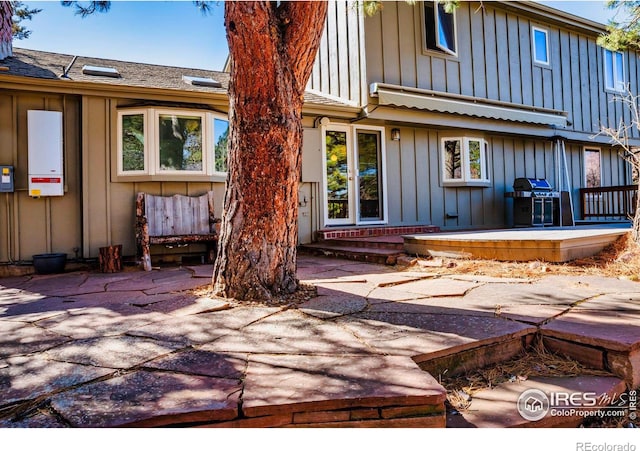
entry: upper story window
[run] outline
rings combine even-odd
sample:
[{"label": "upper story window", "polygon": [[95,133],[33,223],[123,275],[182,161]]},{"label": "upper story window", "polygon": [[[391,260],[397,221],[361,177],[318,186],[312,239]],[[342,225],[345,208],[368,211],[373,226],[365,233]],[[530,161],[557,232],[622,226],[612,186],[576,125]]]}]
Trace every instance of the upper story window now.
[{"label": "upper story window", "polygon": [[482,186],[490,183],[489,179],[487,165],[487,143],[484,139],[472,137],[447,137],[442,139],[442,153],[443,185],[466,186]]},{"label": "upper story window", "polygon": [[429,50],[441,51],[457,57],[457,36],[455,18],[455,11],[450,13],[445,11],[445,5],[437,0],[435,1],[427,1],[423,2],[424,8],[425,38],[425,48]]},{"label": "upper story window", "polygon": [[620,52],[603,49],[604,57],[605,89],[617,92],[624,92],[626,83],[623,53]]},{"label": "upper story window", "polygon": [[226,116],[209,112],[152,108],[142,108],[120,111],[118,115],[118,176],[173,175],[198,175],[207,176],[226,173],[227,168],[227,149],[229,124]]},{"label": "upper story window", "polygon": [[549,65],[550,60],[549,57],[549,50],[548,31],[544,29],[536,27],[532,27],[532,41],[534,60],[535,63],[545,65]]}]

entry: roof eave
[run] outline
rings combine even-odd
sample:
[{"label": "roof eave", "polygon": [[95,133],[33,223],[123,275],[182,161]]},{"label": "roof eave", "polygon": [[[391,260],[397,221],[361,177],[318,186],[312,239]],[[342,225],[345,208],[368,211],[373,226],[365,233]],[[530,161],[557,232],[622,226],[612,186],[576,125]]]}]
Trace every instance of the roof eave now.
[{"label": "roof eave", "polygon": [[[178,100],[192,101],[197,99],[201,104],[203,100],[228,104],[228,96],[226,92],[214,92],[181,90],[161,88],[107,84],[60,79],[48,79],[10,75],[0,73],[0,83],[4,89],[11,90],[44,91],[52,93],[84,95],[98,95],[119,98],[143,97],[150,100],[166,100],[168,96]],[[360,107],[348,105],[330,105],[305,102],[302,112],[309,115],[329,115],[347,118],[356,118],[361,111]]]},{"label": "roof eave", "polygon": [[3,89],[17,89],[35,91],[43,91],[66,94],[72,94],[107,95],[118,98],[128,98],[142,95],[148,99],[165,98],[169,96],[187,99],[227,100],[227,94],[222,92],[193,91],[151,87],[145,87],[99,83],[60,79],[49,79],[0,74],[0,79]]},{"label": "roof eave", "polygon": [[605,24],[600,23],[535,2],[529,1],[507,1],[501,0],[496,3],[500,3],[504,9],[517,10],[531,14],[547,21],[551,20],[563,25],[585,32],[599,35],[607,31]]}]

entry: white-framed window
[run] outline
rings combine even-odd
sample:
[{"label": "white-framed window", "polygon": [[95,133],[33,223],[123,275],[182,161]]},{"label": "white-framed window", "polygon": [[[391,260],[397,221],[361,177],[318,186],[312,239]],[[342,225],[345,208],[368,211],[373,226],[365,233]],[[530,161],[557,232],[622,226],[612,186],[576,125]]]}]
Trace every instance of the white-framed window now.
[{"label": "white-framed window", "polygon": [[584,186],[587,188],[597,188],[601,187],[602,176],[601,167],[601,153],[600,148],[590,148],[586,147],[583,149],[584,155],[584,177],[585,175]]},{"label": "white-framed window", "polygon": [[603,48],[604,58],[605,89],[617,92],[624,92],[626,84],[624,61],[623,53],[617,51],[613,51]]},{"label": "white-framed window", "polygon": [[148,149],[148,140],[147,111],[143,109],[139,110],[130,110],[118,113],[118,174],[125,175],[142,175],[149,172]]},{"label": "white-framed window", "polygon": [[204,128],[206,124],[206,114],[196,112],[163,110],[155,110],[155,132],[153,136],[156,140],[153,151],[155,162],[155,170],[156,174],[167,173],[189,173],[207,175],[207,157]]},{"label": "white-framed window", "polygon": [[229,125],[229,120],[225,117],[213,115],[212,117],[213,125],[213,144],[214,166],[214,173],[226,174],[228,166],[227,167],[228,149]]},{"label": "white-framed window", "polygon": [[226,173],[227,168],[226,164],[229,126],[228,119],[225,115],[197,110],[162,108],[139,108],[135,109],[124,109],[118,112],[117,176],[126,176],[164,175],[171,176],[190,175],[199,176],[222,175]]},{"label": "white-framed window", "polygon": [[442,180],[444,185],[459,186],[484,186],[490,183],[487,164],[487,143],[483,138],[469,137],[445,137],[441,139]]},{"label": "white-framed window", "polygon": [[532,44],[534,60],[534,63],[543,65],[548,66],[550,63],[549,52],[549,48],[548,31],[545,29],[533,26],[532,29]]},{"label": "white-framed window", "polygon": [[423,2],[424,36],[424,44],[425,50],[431,50],[440,51],[457,57],[457,35],[455,15],[455,10],[451,12],[446,12],[444,3],[437,0]]}]

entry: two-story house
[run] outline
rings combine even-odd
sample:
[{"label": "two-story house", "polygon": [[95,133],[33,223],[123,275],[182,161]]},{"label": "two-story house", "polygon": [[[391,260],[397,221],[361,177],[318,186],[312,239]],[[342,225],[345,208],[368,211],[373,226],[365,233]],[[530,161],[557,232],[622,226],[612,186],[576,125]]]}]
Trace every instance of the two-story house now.
[{"label": "two-story house", "polygon": [[[307,92],[303,117],[304,135],[299,214],[300,243],[312,242],[319,230],[386,228],[414,232],[427,225],[447,229],[497,228],[513,225],[514,198],[506,197],[518,177],[547,179],[555,191],[568,191],[563,208],[579,220],[583,217],[581,188],[621,187],[632,184],[632,173],[605,136],[597,135],[602,124],[613,125],[632,119],[615,97],[639,90],[640,70],[636,53],[606,51],[595,44],[605,26],[530,2],[461,2],[456,12],[448,13],[435,2],[386,2],[378,15],[365,18],[353,2],[331,2],[324,36]],[[95,258],[101,246],[122,244],[124,256],[135,254],[135,193],[196,195],[212,189],[216,197],[216,215],[220,217],[226,177],[227,87],[229,74],[16,49],[13,56],[0,62],[0,166],[11,166],[11,184],[4,185],[0,210],[0,263],[29,261],[34,253],[65,252],[72,258]],[[56,181],[60,186],[30,187],[29,145],[46,131],[59,134],[63,176],[37,178]],[[615,188],[616,204],[627,204],[630,192]],[[602,206],[606,195],[590,193],[589,202]],[[178,128],[184,139],[178,147],[171,137]],[[28,111],[50,111],[58,114],[32,114]]]},{"label": "two-story house", "polygon": [[[346,122],[329,118],[321,127],[323,172],[320,191],[321,207],[318,226],[380,224],[398,225],[431,224],[449,229],[492,228],[513,224],[513,201],[504,197],[518,177],[546,179],[554,190],[571,193],[561,205],[579,220],[582,216],[604,218],[602,202],[630,204],[633,188],[617,189],[614,194],[580,195],[580,188],[627,186],[632,183],[630,169],[604,135],[598,135],[603,125],[611,127],[631,119],[630,112],[614,99],[629,92],[637,94],[640,77],[637,53],[608,51],[596,45],[596,37],[605,31],[603,25],[530,2],[462,2],[456,11],[447,14],[442,4],[426,1],[412,5],[405,2],[385,2],[379,15],[361,20],[358,34],[353,33],[354,25],[344,21],[344,7],[337,3],[331,11],[311,87],[357,103],[363,108],[357,119]],[[346,156],[339,156],[337,173],[333,160],[346,142]]]}]

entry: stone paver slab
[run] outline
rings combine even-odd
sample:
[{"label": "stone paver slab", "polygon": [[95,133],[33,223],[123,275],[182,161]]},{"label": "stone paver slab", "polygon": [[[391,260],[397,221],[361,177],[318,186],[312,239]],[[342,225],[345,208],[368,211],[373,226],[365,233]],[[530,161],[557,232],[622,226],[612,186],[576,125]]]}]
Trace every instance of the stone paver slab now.
[{"label": "stone paver slab", "polygon": [[53,416],[47,414],[39,413],[19,420],[9,419],[0,420],[0,428],[36,428],[40,429],[47,428],[61,428],[68,427]]},{"label": "stone paver slab", "polygon": [[297,310],[287,310],[266,318],[242,329],[241,333],[231,334],[226,334],[217,340],[200,348],[204,350],[223,352],[310,354],[318,353],[329,354],[354,354],[371,353],[370,349],[348,331],[329,321],[324,321],[305,315]]},{"label": "stone paver slab", "polygon": [[107,284],[107,291],[137,291],[150,290],[163,285],[168,286],[174,283],[191,279],[193,274],[186,269],[172,268],[158,271],[144,272],[137,273],[135,276],[116,280]]},{"label": "stone paver slab", "polygon": [[512,306],[500,307],[500,316],[506,318],[516,321],[524,322],[530,324],[539,325],[570,310],[570,306],[554,305],[520,305],[518,306]]},{"label": "stone paver slab", "polygon": [[244,376],[247,364],[248,354],[219,353],[200,350],[187,350],[156,359],[143,365],[148,368],[153,368],[176,372],[229,379],[240,379]]},{"label": "stone paver slab", "polygon": [[33,322],[64,313],[75,305],[75,302],[66,298],[52,297],[47,297],[41,299],[22,302],[4,306],[0,306],[0,320],[4,319],[12,321]]},{"label": "stone paver slab", "polygon": [[224,310],[232,307],[227,300],[205,297],[201,297],[186,293],[178,293],[176,294],[160,294],[147,296],[136,301],[133,305],[142,307],[146,310],[164,313],[173,316],[183,316]]},{"label": "stone paver slab", "polygon": [[332,282],[314,283],[317,287],[317,294],[320,296],[338,296],[353,295],[361,297],[368,297],[375,288],[375,285],[365,281],[361,282]]},{"label": "stone paver slab", "polygon": [[447,427],[467,427],[490,428],[521,427],[576,427],[583,418],[577,415],[569,416],[552,416],[550,411],[543,419],[532,422],[523,418],[517,411],[517,401],[521,394],[527,390],[532,389],[540,390],[548,396],[552,393],[578,393],[593,392],[600,396],[605,395],[612,399],[625,391],[625,383],[616,377],[590,376],[562,378],[556,377],[535,377],[522,382],[502,384],[494,389],[486,389],[474,394],[471,403],[471,407],[460,416],[451,417]]},{"label": "stone paver slab", "polygon": [[77,295],[68,295],[67,298],[78,303],[78,307],[94,307],[119,304],[130,304],[146,302],[147,295],[143,291],[107,292],[99,292],[85,293]]},{"label": "stone paver slab", "polygon": [[[331,281],[329,282],[340,280],[343,278],[357,278],[352,274],[335,267],[321,267],[298,268],[297,275],[301,282],[308,283],[313,283],[317,281]],[[358,277],[359,280],[364,278]]]},{"label": "stone paver slab", "polygon": [[13,321],[0,321],[0,358],[16,355],[20,355],[33,353],[45,350],[61,344],[69,340],[69,338],[54,332],[45,330],[32,324]]},{"label": "stone paver slab", "polygon": [[137,307],[126,305],[111,305],[106,307],[100,307],[73,309],[66,313],[39,321],[35,324],[45,329],[69,337],[80,339],[121,334],[129,330],[166,319],[167,315],[155,312],[149,312]]},{"label": "stone paver slab", "polygon": [[167,354],[177,349],[177,345],[144,338],[124,336],[104,337],[82,340],[76,340],[46,352],[47,356],[52,360],[117,369],[125,369],[135,366],[159,356]]},{"label": "stone paver slab", "polygon": [[534,305],[569,305],[596,295],[597,291],[585,285],[581,285],[577,278],[568,279],[549,276],[549,282],[540,281],[532,284],[489,284],[476,288],[466,295],[466,300],[470,303],[478,306],[493,307],[497,305],[503,306]]},{"label": "stone paver slab", "polygon": [[33,276],[30,280],[20,287],[26,291],[51,296],[64,296],[70,293],[75,294],[85,292],[79,287],[86,282],[89,276],[88,272],[75,272],[71,273]]},{"label": "stone paver slab", "polygon": [[625,293],[605,294],[583,302],[574,308],[574,311],[586,310],[595,311],[599,310],[612,312],[614,311],[640,314],[640,286],[638,292],[632,293]]},{"label": "stone paver slab", "polygon": [[66,362],[58,362],[47,359],[41,354],[34,355],[10,357],[5,360],[5,364],[0,369],[0,405],[7,405],[22,400],[33,399],[48,393],[81,384],[112,373],[112,369],[92,367]]},{"label": "stone paver slab", "polygon": [[7,306],[17,304],[21,304],[38,301],[43,299],[47,296],[39,293],[34,293],[20,289],[16,288],[5,288],[0,290],[0,306]]},{"label": "stone paver slab", "polygon": [[467,281],[485,284],[485,283],[506,284],[529,284],[534,282],[538,279],[524,278],[494,277],[490,276],[478,275],[472,275],[462,274],[460,275],[455,275],[447,276],[444,278],[455,280]]},{"label": "stone paver slab", "polygon": [[252,355],[249,361],[243,397],[243,412],[249,417],[294,412],[324,411],[355,407],[377,407],[399,405],[431,405],[444,407],[445,391],[431,375],[420,370],[410,358],[387,356],[311,356],[289,355],[280,356]]},{"label": "stone paver slab", "polygon": [[20,287],[24,286],[28,281],[32,279],[32,275],[25,275],[23,276],[14,276],[10,277],[0,278],[0,293],[4,289]]},{"label": "stone paver slab", "polygon": [[427,279],[403,284],[391,287],[394,290],[418,294],[422,297],[453,296],[464,296],[467,292],[481,285],[474,282],[437,278],[438,279]]},{"label": "stone paver slab", "polygon": [[370,292],[367,298],[370,304],[374,304],[383,302],[396,301],[404,301],[422,298],[425,298],[422,295],[415,293],[400,290],[399,287],[384,287],[382,288],[376,288]]},{"label": "stone paver slab", "polygon": [[241,390],[240,382],[235,380],[159,372],[136,371],[122,376],[84,386],[52,397],[50,405],[75,427],[107,427],[130,426],[149,427],[200,421],[212,421],[234,419],[238,413],[238,401]]},{"label": "stone paver slab", "polygon": [[172,317],[166,320],[149,324],[145,326],[132,328],[127,331],[129,335],[141,336],[166,341],[180,343],[184,345],[207,343],[228,335],[239,335],[237,331],[247,325],[278,312],[279,308],[264,308],[260,307],[252,308],[239,307],[227,310],[183,317]]},{"label": "stone paver slab", "polygon": [[[342,277],[338,279],[322,279],[325,281],[334,282],[339,282],[343,281],[347,282],[353,280],[363,280],[375,286],[388,286],[426,279],[434,276],[432,276],[426,273],[421,274],[397,272],[379,273],[372,272],[358,275],[351,275],[347,277]],[[317,281],[314,283],[318,283],[321,281]]]},{"label": "stone paver slab", "polygon": [[424,313],[448,315],[462,315],[500,317],[529,324],[538,325],[568,310],[570,306],[540,305],[520,305],[516,306],[480,305],[473,301],[469,301],[466,297],[454,297],[423,298],[406,300],[395,302],[375,303],[370,301],[371,307],[366,311],[381,313]]},{"label": "stone paver slab", "polygon": [[541,328],[543,335],[549,336],[617,351],[631,351],[640,348],[640,314],[633,312],[613,312],[598,310],[575,309],[549,322]]},{"label": "stone paver slab", "polygon": [[544,283],[551,286],[558,285],[568,286],[582,289],[583,288],[595,291],[595,292],[604,294],[609,293],[614,294],[624,292],[640,292],[640,283],[631,280],[609,277],[584,275],[582,276],[552,276],[543,278],[537,283]]},{"label": "stone paver slab", "polygon": [[494,316],[494,312],[481,309],[467,308],[463,297],[441,297],[437,298],[427,298],[413,299],[400,302],[395,302],[375,303],[366,311],[373,313],[392,313],[435,314],[450,315],[448,314],[461,315]]},{"label": "stone paver slab", "polygon": [[497,343],[535,332],[536,328],[500,318],[454,314],[449,315],[435,314],[373,313],[364,313],[337,320],[342,326],[350,330],[372,348],[383,354],[410,356],[420,360],[442,356],[483,345]]},{"label": "stone paver slab", "polygon": [[397,271],[390,267],[384,265],[368,263],[350,262],[346,262],[339,268],[345,271],[356,274],[377,274],[392,273]]},{"label": "stone paver slab", "polygon": [[340,295],[342,296],[319,296],[299,305],[298,308],[303,312],[309,315],[319,318],[324,319],[336,317],[360,312],[367,308],[368,302],[364,297]]},{"label": "stone paver slab", "polygon": [[183,280],[173,281],[169,283],[163,283],[150,289],[146,289],[143,291],[147,294],[174,293],[190,290],[205,288],[211,285],[211,279],[195,278],[190,278]]},{"label": "stone paver slab", "polygon": [[205,264],[204,265],[200,265],[186,266],[185,268],[192,272],[192,277],[197,278],[206,278],[211,279],[213,275],[213,264]]}]

